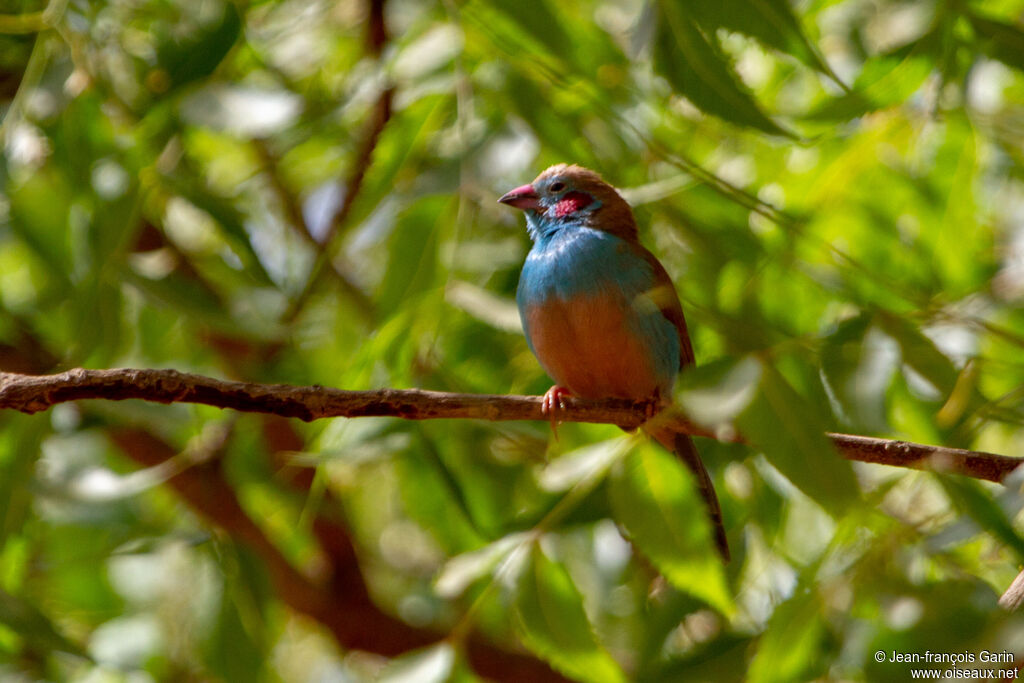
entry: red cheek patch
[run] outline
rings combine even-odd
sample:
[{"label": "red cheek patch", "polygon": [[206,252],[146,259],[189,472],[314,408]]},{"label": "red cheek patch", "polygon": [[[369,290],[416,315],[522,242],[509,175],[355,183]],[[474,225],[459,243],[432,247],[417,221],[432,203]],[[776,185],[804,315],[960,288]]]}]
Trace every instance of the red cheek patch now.
[{"label": "red cheek patch", "polygon": [[555,206],[555,213],[556,217],[561,218],[572,214],[584,208],[592,203],[592,199],[589,195],[579,192],[568,192]]}]

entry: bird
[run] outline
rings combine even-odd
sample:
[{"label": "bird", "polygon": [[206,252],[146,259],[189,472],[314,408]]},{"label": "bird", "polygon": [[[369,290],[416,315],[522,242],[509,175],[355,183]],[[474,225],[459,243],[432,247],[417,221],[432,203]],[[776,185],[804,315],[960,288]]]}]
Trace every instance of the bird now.
[{"label": "bird", "polygon": [[[528,233],[533,243],[522,268],[516,298],[527,344],[555,384],[543,395],[542,410],[556,426],[557,411],[565,409],[565,398],[572,396],[587,399],[623,398],[646,402],[660,410],[670,405],[676,375],[695,360],[680,300],[671,279],[660,261],[640,243],[637,224],[630,205],[596,172],[578,165],[558,164],[545,169],[534,181],[505,193],[497,201],[525,212]],[[730,557],[720,506],[710,477],[690,436],[669,421],[648,420],[643,427],[662,445],[676,454],[693,473],[697,487],[706,505],[717,549],[726,563]]]}]

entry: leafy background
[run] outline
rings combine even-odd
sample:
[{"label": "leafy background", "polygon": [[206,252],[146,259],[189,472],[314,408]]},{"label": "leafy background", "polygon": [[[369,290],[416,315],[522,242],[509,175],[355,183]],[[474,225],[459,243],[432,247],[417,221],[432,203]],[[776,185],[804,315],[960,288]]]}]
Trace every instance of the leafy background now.
[{"label": "leafy background", "polygon": [[566,424],[557,443],[545,424],[336,420],[308,424],[191,406],[90,402],[31,416],[0,414],[0,676],[6,680],[149,681],[463,680],[563,675],[581,680],[906,680],[906,665],[874,663],[874,652],[1022,652],[1024,626],[995,605],[1024,559],[1019,480],[1007,486],[840,461],[820,434],[827,428],[1018,455],[1024,406],[1024,75],[1024,4],[1019,0],[702,0],[422,1],[2,0],[0,20],[0,96],[3,108],[0,211],[0,369],[42,373],[74,367],[165,367],[258,382],[539,394],[548,384],[520,334],[512,296],[528,243],[520,216],[493,201],[549,164],[568,160],[600,170],[634,204],[646,241],[672,274],[686,309],[700,368],[682,377],[678,398],[699,421],[745,434],[751,446],[699,443],[719,488],[735,560],[720,568],[684,469],[662,452],[613,428]]}]

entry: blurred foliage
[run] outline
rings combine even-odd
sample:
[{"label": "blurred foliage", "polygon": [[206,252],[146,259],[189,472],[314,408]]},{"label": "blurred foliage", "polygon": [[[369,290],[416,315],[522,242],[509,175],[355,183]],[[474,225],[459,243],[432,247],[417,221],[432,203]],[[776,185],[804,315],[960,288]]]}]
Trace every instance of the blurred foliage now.
[{"label": "blurred foliage", "polygon": [[[578,680],[907,680],[908,665],[874,662],[874,652],[1022,652],[1024,626],[995,605],[1024,559],[1018,479],[1007,488],[924,473],[850,464],[835,457],[821,432],[836,429],[1017,455],[1024,429],[1024,2],[1020,0],[536,0],[389,0],[382,18],[359,1],[3,0],[0,4],[0,101],[3,107],[0,212],[0,369],[26,372],[113,366],[166,367],[257,382],[540,394],[548,384],[519,333],[512,294],[528,243],[521,217],[493,200],[550,164],[569,160],[601,171],[634,204],[647,243],[671,272],[684,303],[700,367],[681,378],[678,398],[695,418],[711,426],[737,425],[752,445],[698,444],[718,485],[735,559],[721,570],[684,469],[650,445],[605,426],[566,425],[555,443],[546,424],[340,420],[295,424],[197,407],[88,403],[31,416],[0,414],[0,678],[7,680],[472,680],[460,639],[475,629],[510,651],[521,647]],[[318,622],[287,609],[268,575],[268,547],[304,576],[323,576],[333,557],[321,523],[342,520],[377,608],[429,633],[436,645],[390,661],[347,653]],[[211,461],[270,546],[260,546],[231,519],[197,513],[165,480],[180,470],[205,473]],[[125,429],[142,430],[179,457],[160,465],[151,450],[126,447]]]}]

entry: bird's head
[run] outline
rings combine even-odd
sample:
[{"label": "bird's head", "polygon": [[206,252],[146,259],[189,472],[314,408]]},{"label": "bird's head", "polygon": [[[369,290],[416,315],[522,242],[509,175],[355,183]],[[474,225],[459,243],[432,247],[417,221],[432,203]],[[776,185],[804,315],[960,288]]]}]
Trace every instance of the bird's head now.
[{"label": "bird's head", "polygon": [[611,185],[607,184],[596,172],[576,165],[557,164],[545,170],[532,183],[511,190],[497,201],[522,210],[526,213],[531,237],[550,235],[567,226],[582,226],[605,231],[627,239],[636,239],[637,233],[636,223],[629,206]]}]

